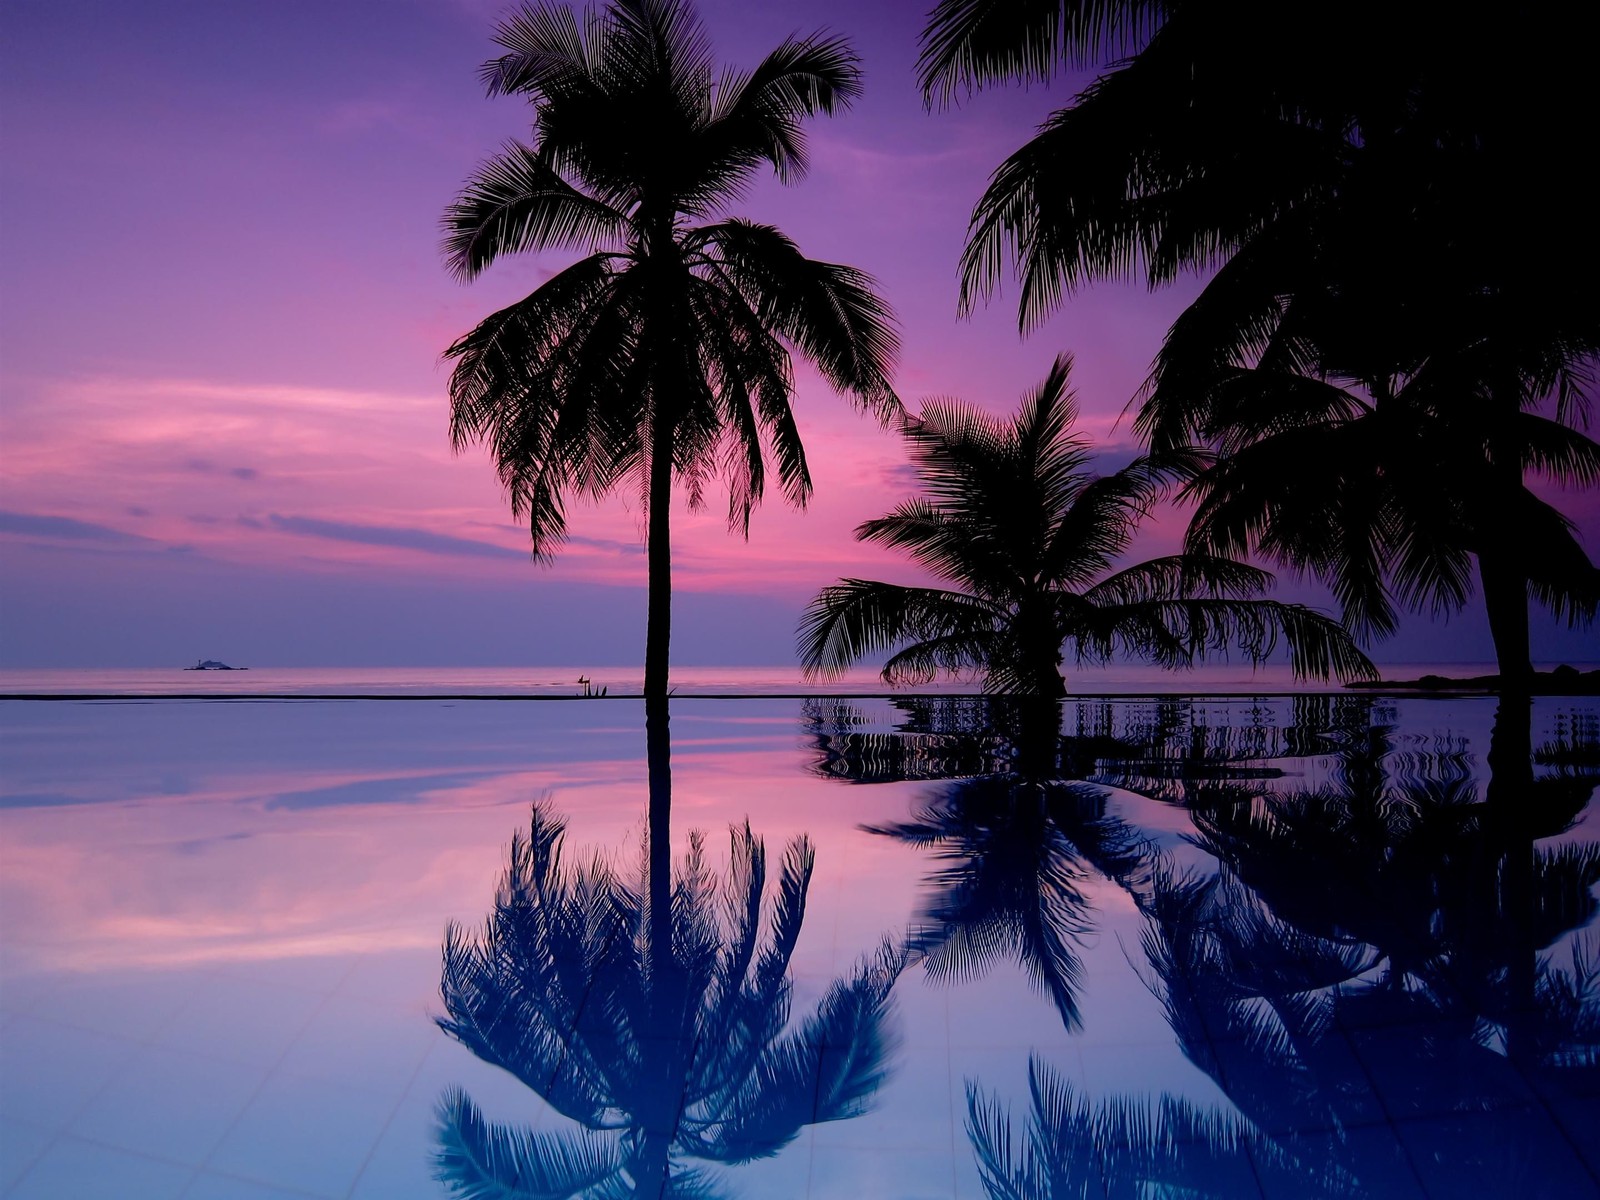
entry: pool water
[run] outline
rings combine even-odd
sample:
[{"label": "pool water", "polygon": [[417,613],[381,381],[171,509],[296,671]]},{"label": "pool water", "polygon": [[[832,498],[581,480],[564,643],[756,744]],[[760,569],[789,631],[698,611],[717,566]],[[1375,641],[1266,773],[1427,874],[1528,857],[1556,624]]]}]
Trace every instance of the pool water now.
[{"label": "pool water", "polygon": [[1312,695],[1122,698],[1028,707],[957,698],[674,699],[669,752],[648,763],[642,701],[5,701],[0,823],[0,1191],[4,1197],[913,1197],[1560,1197],[1600,1195],[1600,949],[1593,925],[1600,860],[1592,794],[1600,776],[1600,703]]}]

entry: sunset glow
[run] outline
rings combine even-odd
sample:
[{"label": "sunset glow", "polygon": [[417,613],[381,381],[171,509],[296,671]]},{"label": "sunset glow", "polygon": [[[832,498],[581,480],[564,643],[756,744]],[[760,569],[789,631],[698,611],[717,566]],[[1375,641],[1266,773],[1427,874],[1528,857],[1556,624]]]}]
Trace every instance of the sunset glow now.
[{"label": "sunset glow", "polygon": [[[451,282],[438,258],[438,215],[476,163],[527,127],[517,101],[484,99],[475,77],[499,5],[475,0],[418,0],[374,18],[370,4],[232,6],[15,3],[5,13],[7,142],[0,187],[9,233],[0,254],[7,303],[0,317],[4,458],[0,519],[6,665],[169,665],[206,650],[266,663],[637,662],[645,575],[638,489],[598,508],[572,504],[569,541],[553,568],[534,567],[482,451],[450,454],[442,350],[455,337],[565,264],[551,253],[504,263],[470,286]],[[1120,464],[1134,452],[1123,411],[1195,280],[1153,295],[1132,284],[1091,287],[1023,339],[1008,294],[958,320],[956,265],[972,206],[993,166],[1068,94],[1065,86],[991,91],[950,111],[927,113],[913,84],[917,12],[836,2],[809,8],[804,22],[850,36],[862,60],[866,94],[850,113],[814,124],[811,175],[794,189],[764,180],[736,209],[787,231],[806,253],[871,271],[899,316],[903,345],[896,386],[905,400],[946,393],[1006,412],[1060,350],[1074,351],[1084,430]],[[676,662],[789,662],[795,617],[816,589],[845,574],[917,571],[852,541],[851,529],[909,494],[911,481],[898,440],[801,369],[795,403],[815,482],[813,503],[799,514],[770,493],[746,541],[727,533],[724,495],[675,520]],[[746,63],[795,27],[793,12],[726,2],[701,6],[721,58]],[[1443,640],[1419,617],[1379,658],[1488,657],[1481,617],[1470,608]],[[1544,628],[1535,654],[1583,658],[1580,639]],[[1158,513],[1145,549],[1173,549],[1182,521]],[[1561,498],[1587,530],[1595,527],[1593,492]],[[726,637],[731,616],[748,636]]]}]

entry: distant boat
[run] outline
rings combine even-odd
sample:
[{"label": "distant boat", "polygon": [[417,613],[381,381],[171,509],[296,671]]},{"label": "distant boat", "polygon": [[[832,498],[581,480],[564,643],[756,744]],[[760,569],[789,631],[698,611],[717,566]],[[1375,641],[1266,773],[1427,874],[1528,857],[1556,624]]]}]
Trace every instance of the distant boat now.
[{"label": "distant boat", "polygon": [[211,671],[249,670],[247,667],[233,667],[216,660],[197,660],[196,666],[184,668],[184,670],[196,671],[200,670]]}]

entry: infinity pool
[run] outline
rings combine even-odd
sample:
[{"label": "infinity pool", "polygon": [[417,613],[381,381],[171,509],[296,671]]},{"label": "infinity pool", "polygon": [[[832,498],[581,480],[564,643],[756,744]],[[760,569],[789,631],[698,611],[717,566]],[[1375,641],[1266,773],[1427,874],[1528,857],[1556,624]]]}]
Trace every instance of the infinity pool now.
[{"label": "infinity pool", "polygon": [[1037,710],[964,699],[675,699],[670,712],[670,785],[646,771],[644,707],[635,700],[5,702],[0,832],[0,1190],[6,1198],[569,1197],[1587,1196],[1600,1194],[1600,950],[1593,925],[1600,860],[1592,794],[1600,775],[1600,706],[1593,701],[1229,696],[1078,701]]}]

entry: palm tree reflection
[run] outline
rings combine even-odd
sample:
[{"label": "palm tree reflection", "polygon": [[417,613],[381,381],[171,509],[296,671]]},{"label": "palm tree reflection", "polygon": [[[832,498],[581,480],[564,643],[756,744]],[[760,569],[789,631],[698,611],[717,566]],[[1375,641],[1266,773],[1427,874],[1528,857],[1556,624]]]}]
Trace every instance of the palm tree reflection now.
[{"label": "palm tree reflection", "polygon": [[529,832],[515,835],[491,915],[480,931],[450,926],[444,946],[442,1029],[485,1061],[509,1071],[580,1128],[548,1133],[491,1124],[459,1090],[446,1095],[440,1106],[438,1175],[457,1195],[523,1197],[711,1196],[721,1193],[714,1167],[775,1155],[808,1124],[851,1117],[866,1110],[888,1069],[890,996],[904,953],[886,946],[834,984],[804,1020],[792,1025],[789,965],[801,928],[815,855],[806,837],[789,842],[770,888],[765,847],[745,823],[730,830],[730,865],[725,876],[708,865],[703,835],[691,833],[686,852],[667,879],[660,865],[670,803],[664,748],[665,714],[652,712],[652,806],[646,845],[635,872],[625,872],[597,854],[572,862],[562,822],[543,802],[534,805]]},{"label": "palm tree reflection", "polygon": [[[1144,944],[1154,990],[1185,1055],[1221,1088],[1238,1112],[1199,1111],[1170,1097],[1089,1102],[1035,1061],[1027,1149],[1013,1150],[1010,1122],[998,1103],[971,1089],[968,1133],[993,1196],[1062,1197],[1084,1194],[1073,1172],[1094,1167],[1112,1195],[1169,1187],[1205,1197],[1257,1192],[1229,1184],[1246,1157],[1269,1193],[1381,1197],[1430,1194],[1567,1196],[1593,1192],[1600,1155],[1591,1110],[1600,1089],[1600,940],[1575,932],[1594,920],[1600,846],[1567,838],[1600,775],[1575,736],[1532,750],[1527,702],[1507,698],[1496,717],[1487,787],[1480,791],[1468,755],[1451,743],[1399,753],[1386,729],[1350,744],[1328,786],[1284,793],[1221,785],[1192,796],[1197,842],[1217,859],[1213,873],[1182,871],[1165,858],[1149,873]],[[1534,761],[1559,765],[1535,777]]]},{"label": "palm tree reflection", "polygon": [[1151,852],[1144,836],[1114,813],[1105,783],[1164,793],[1193,779],[1278,777],[1282,771],[1260,763],[1267,727],[1196,726],[1182,704],[1075,706],[1075,731],[1063,733],[1063,706],[1049,699],[953,698],[896,702],[907,718],[894,734],[859,735],[862,715],[844,705],[813,706],[810,715],[817,773],[860,783],[961,776],[926,798],[910,820],[861,827],[927,850],[943,864],[930,874],[906,944],[933,980],[959,981],[979,976],[998,960],[1016,961],[1037,989],[1050,997],[1068,1030],[1078,1028],[1083,968],[1077,949],[1095,924],[1091,894],[1095,879],[1107,879],[1140,899],[1147,888]]},{"label": "palm tree reflection", "polygon": [[1029,1112],[1026,1138],[1015,1139],[1007,1107],[968,1082],[968,1132],[986,1194],[997,1200],[1073,1200],[1091,1197],[1183,1197],[1187,1200],[1233,1200],[1250,1196],[1345,1197],[1348,1177],[1338,1172],[1323,1175],[1301,1172],[1292,1158],[1242,1117],[1166,1095],[1152,1100],[1127,1097],[1091,1100],[1039,1058],[1029,1061]]}]

